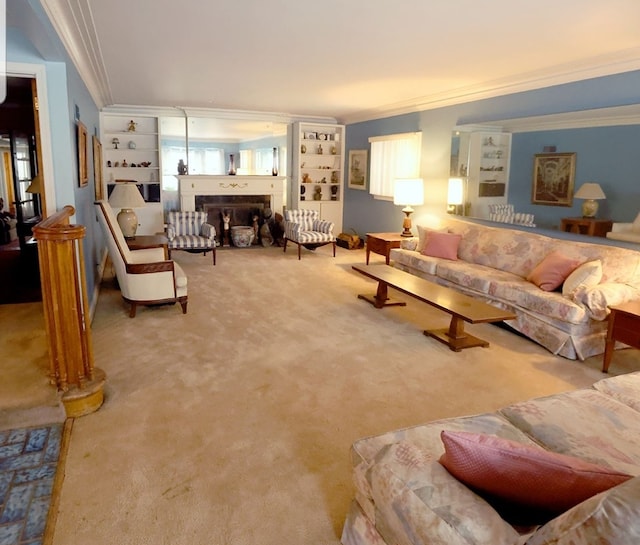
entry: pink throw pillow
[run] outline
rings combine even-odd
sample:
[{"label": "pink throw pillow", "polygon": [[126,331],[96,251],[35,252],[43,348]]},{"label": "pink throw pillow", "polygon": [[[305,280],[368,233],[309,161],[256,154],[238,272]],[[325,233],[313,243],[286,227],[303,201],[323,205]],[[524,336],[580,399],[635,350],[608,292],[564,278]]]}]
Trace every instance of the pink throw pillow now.
[{"label": "pink throw pillow", "polygon": [[631,476],[574,457],[552,452],[537,446],[531,446],[495,436],[467,432],[441,431],[441,437],[445,447],[445,452],[439,461],[453,476],[470,487],[506,501],[550,512],[562,512],[601,492],[627,481]]},{"label": "pink throw pillow", "polygon": [[429,231],[426,238],[426,242],[422,252],[423,255],[442,258],[452,260],[457,260],[458,248],[462,235],[435,231]]},{"label": "pink throw pillow", "polygon": [[568,258],[559,252],[555,251],[547,255],[531,272],[526,279],[545,291],[552,291],[559,287],[569,275],[574,270],[580,265],[579,261]]}]

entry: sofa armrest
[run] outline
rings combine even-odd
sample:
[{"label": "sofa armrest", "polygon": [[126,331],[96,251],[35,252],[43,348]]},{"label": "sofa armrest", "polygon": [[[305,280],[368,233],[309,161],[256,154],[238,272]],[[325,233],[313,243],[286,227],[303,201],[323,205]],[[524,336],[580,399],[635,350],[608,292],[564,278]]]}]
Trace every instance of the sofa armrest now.
[{"label": "sofa armrest", "polygon": [[166,260],[164,248],[160,247],[155,247],[153,248],[147,248],[136,250],[131,250],[129,253],[129,263],[145,263],[162,261]]},{"label": "sofa armrest", "polygon": [[631,231],[632,227],[633,224],[629,222],[628,223],[620,222],[617,223],[613,222],[611,232],[620,232]]},{"label": "sofa armrest", "polygon": [[573,296],[574,301],[584,305],[587,309],[591,317],[596,320],[605,320],[610,313],[609,306],[618,305],[636,299],[640,299],[640,289],[629,284],[609,282],[611,283],[602,283],[587,289],[579,288]]}]

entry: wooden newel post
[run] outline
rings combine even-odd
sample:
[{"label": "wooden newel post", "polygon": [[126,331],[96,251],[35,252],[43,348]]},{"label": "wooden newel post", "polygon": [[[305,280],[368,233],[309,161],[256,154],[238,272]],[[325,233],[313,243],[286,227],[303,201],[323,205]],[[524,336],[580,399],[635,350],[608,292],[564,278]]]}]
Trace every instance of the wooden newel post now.
[{"label": "wooden newel post", "polygon": [[76,212],[72,206],[67,205],[60,211],[39,223],[33,230],[37,241],[42,294],[50,363],[50,381],[62,394],[62,400],[68,417],[77,417],[96,411],[103,402],[103,388],[106,377],[102,370],[94,367],[93,352],[82,243],[86,230],[83,225],[70,225],[69,218]]}]

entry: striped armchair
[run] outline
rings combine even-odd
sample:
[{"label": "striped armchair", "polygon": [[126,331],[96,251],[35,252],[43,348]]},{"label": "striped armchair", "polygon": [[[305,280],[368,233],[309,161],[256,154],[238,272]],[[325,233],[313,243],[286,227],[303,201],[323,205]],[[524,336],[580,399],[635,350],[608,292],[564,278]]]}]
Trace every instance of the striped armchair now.
[{"label": "striped armchair", "polygon": [[285,210],[284,235],[284,252],[286,252],[287,242],[290,241],[298,245],[298,259],[301,259],[301,246],[314,251],[320,245],[333,244],[333,255],[335,258],[336,244],[336,239],[333,233],[334,226],[333,222],[321,220],[318,216],[318,212],[314,210]]},{"label": "striped armchair", "polygon": [[173,249],[202,252],[206,255],[207,251],[212,251],[213,257],[213,265],[216,265],[216,232],[215,227],[207,222],[207,213],[196,211],[175,211],[168,213],[166,231],[168,242],[169,259]]}]

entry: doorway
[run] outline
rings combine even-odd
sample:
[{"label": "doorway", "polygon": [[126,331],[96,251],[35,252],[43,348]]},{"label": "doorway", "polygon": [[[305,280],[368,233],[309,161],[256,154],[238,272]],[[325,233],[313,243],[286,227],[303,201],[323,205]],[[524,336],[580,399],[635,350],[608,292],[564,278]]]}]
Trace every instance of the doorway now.
[{"label": "doorway", "polygon": [[0,153],[2,157],[0,173],[0,188],[2,231],[0,241],[0,304],[40,301],[41,297],[37,245],[32,235],[32,229],[42,218],[42,209],[39,165],[38,141],[36,128],[37,100],[35,93],[35,79],[9,76],[7,80],[7,98],[0,106]]}]

